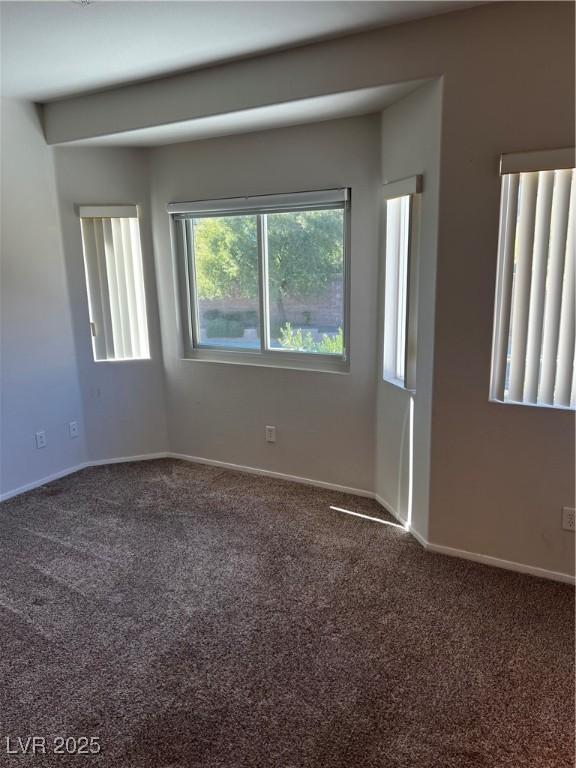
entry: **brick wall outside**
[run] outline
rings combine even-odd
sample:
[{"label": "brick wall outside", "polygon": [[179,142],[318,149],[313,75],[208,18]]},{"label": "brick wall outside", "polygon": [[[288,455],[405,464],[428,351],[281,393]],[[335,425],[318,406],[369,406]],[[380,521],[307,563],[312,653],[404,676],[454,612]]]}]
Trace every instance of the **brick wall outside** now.
[{"label": "brick wall outside", "polygon": [[[334,281],[325,291],[318,295],[304,300],[285,298],[284,303],[287,321],[294,326],[306,325],[326,331],[335,330],[342,325],[343,304],[342,285],[340,281]],[[201,315],[210,310],[218,310],[223,312],[251,310],[255,308],[254,302],[246,299],[224,300],[220,299],[202,300]],[[274,296],[270,296],[270,303],[271,317],[273,322],[278,319],[278,312]]]}]

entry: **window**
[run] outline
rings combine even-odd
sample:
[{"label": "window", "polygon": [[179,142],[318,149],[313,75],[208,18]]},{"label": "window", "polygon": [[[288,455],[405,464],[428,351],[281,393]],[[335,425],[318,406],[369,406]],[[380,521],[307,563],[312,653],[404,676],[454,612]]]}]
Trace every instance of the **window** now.
[{"label": "window", "polygon": [[170,204],[179,282],[184,357],[239,362],[253,362],[310,367],[341,367],[347,358],[347,314],[349,190],[344,189],[194,203]]},{"label": "window", "polygon": [[143,272],[137,206],[113,206],[103,207],[81,206],[79,210],[81,225],[84,260],[94,361],[146,359],[150,358]]},{"label": "window", "polygon": [[501,160],[502,188],[490,399],[498,401],[574,409],[576,405],[574,364],[575,360],[574,293],[576,179],[573,150],[557,150],[552,152],[503,155]]},{"label": "window", "polygon": [[415,211],[421,186],[421,177],[414,177],[385,185],[386,211],[385,275],[384,297],[383,379],[410,390],[415,390],[416,342],[416,271],[415,246],[417,239],[415,229],[417,218]]}]

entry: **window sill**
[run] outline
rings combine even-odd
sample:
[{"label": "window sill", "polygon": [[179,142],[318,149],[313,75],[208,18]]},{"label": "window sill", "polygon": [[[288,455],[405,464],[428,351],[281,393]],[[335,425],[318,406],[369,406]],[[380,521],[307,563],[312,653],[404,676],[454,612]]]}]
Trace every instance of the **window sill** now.
[{"label": "window sill", "polygon": [[569,407],[571,406],[552,405],[537,403],[530,403],[518,401],[506,400],[500,400],[489,398],[488,403],[499,406],[520,406],[526,408],[534,408],[540,410],[545,410],[562,412],[566,412],[574,414],[576,413],[576,409]]},{"label": "window sill", "polygon": [[388,384],[395,387],[395,388],[400,389],[410,395],[415,395],[415,390],[407,388],[403,380],[399,379],[395,379],[383,377],[382,379],[384,383]]},{"label": "window sill", "polygon": [[121,358],[99,359],[93,359],[93,363],[112,363],[116,364],[125,363],[148,363],[152,362],[152,357],[147,357],[145,358]]},{"label": "window sill", "polygon": [[186,362],[198,362],[261,367],[315,372],[344,374],[349,373],[350,368],[348,359],[337,356],[304,354],[293,352],[258,352],[206,349],[193,349],[180,359]]}]

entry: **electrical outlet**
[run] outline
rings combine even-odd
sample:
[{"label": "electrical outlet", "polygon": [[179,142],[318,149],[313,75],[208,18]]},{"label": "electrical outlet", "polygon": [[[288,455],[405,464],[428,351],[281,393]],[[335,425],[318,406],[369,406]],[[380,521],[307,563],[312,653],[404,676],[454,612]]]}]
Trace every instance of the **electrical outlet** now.
[{"label": "electrical outlet", "polygon": [[266,425],[265,430],[266,441],[271,443],[275,443],[276,441],[276,427],[274,426],[267,426]]},{"label": "electrical outlet", "polygon": [[564,507],[562,510],[562,529],[570,531],[576,531],[576,512],[575,508]]},{"label": "electrical outlet", "polygon": [[38,449],[46,447],[47,442],[46,433],[43,429],[35,433],[35,438],[36,446]]},{"label": "electrical outlet", "polygon": [[69,428],[69,434],[70,438],[75,438],[79,436],[79,426],[77,421],[71,421],[68,426]]}]

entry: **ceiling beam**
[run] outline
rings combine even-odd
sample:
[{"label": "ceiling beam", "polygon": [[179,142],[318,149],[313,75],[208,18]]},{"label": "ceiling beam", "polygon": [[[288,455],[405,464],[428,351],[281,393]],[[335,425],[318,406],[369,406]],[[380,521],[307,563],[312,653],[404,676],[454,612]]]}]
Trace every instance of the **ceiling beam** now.
[{"label": "ceiling beam", "polygon": [[442,75],[446,60],[444,41],[458,36],[460,30],[474,21],[468,15],[490,12],[491,5],[468,10],[420,20],[245,60],[151,81],[118,87],[101,92],[61,99],[44,105],[44,124],[46,140],[50,145],[74,142],[163,125],[170,125],[270,106]]}]

